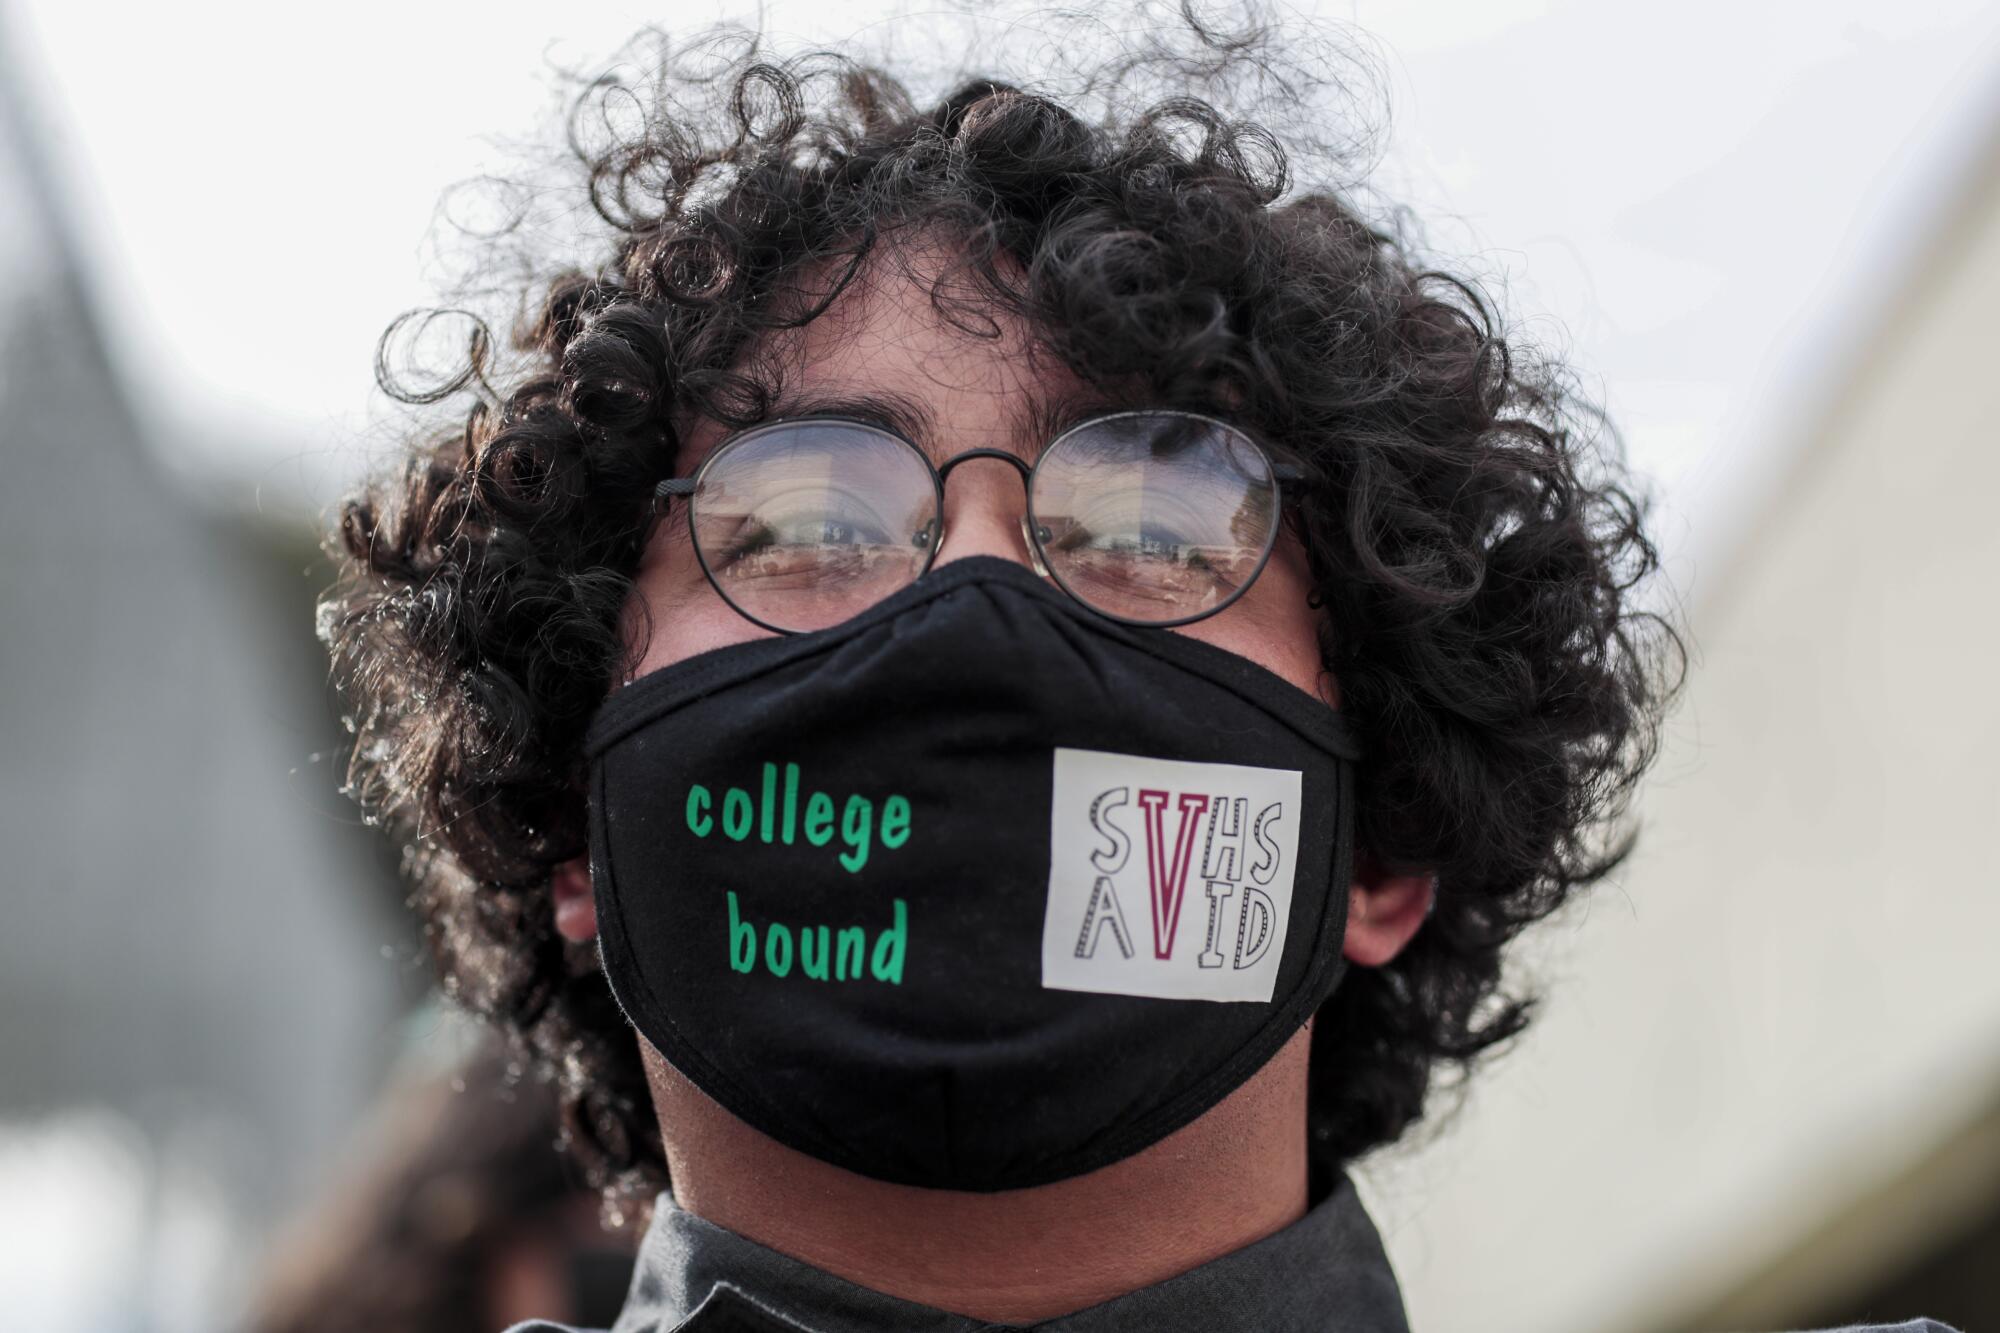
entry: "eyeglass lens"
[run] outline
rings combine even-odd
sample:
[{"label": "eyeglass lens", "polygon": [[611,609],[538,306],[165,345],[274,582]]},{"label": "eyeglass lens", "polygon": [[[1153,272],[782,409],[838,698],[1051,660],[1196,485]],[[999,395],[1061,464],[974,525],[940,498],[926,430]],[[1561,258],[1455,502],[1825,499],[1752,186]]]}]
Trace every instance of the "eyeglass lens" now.
[{"label": "eyeglass lens", "polygon": [[[1028,507],[1047,569],[1070,595],[1108,616],[1139,623],[1174,624],[1221,609],[1257,574],[1275,536],[1279,497],[1267,457],[1247,436],[1218,422],[1171,412],[1134,412],[1088,421],[1051,444],[1036,468]],[[752,429],[728,444],[701,470],[691,501],[696,548],[711,581],[740,613],[773,629],[807,632],[840,623],[909,584],[925,572],[939,529],[940,489],[936,472],[913,444],[859,422],[806,418]]]},{"label": "eyeglass lens", "polygon": [[1278,514],[1277,490],[1267,458],[1246,436],[1219,423],[1175,414],[1138,412],[1099,419],[1060,437],[1037,470],[1031,502],[1045,563],[1057,581],[1082,602],[1117,618],[1144,623],[1171,623],[1206,614],[1231,601],[1260,568],[1273,538]]},{"label": "eyeglass lens", "polygon": [[859,423],[804,421],[761,428],[726,446],[702,472],[692,499],[695,546],[712,582],[740,612],[769,627],[793,631],[823,628],[841,622],[915,580],[925,569],[937,506],[936,483],[923,458],[899,438]]}]

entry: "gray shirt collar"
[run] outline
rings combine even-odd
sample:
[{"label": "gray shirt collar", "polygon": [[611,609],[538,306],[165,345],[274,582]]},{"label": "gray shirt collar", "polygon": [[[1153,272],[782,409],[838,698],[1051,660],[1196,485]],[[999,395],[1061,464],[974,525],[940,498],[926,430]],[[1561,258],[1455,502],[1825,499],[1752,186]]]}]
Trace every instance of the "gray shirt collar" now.
[{"label": "gray shirt collar", "polygon": [[641,1245],[627,1301],[611,1333],[873,1333],[972,1333],[1030,1327],[1046,1333],[1211,1333],[1216,1329],[1255,1329],[1264,1333],[1408,1333],[1401,1294],[1375,1227],[1345,1172],[1316,1180],[1313,1205],[1300,1220],[1275,1233],[1162,1282],[1032,1326],[990,1323],[870,1290],[704,1220],[676,1205],[670,1192],[662,1192]]}]

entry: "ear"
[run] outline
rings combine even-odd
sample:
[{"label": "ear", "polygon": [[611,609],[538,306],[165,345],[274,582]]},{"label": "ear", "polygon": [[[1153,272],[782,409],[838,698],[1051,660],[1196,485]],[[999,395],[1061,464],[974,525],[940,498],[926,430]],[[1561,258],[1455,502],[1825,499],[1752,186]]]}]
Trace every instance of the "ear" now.
[{"label": "ear", "polygon": [[553,874],[551,884],[554,903],[556,929],[565,939],[579,943],[592,939],[596,933],[594,898],[587,856],[580,856],[557,867]]},{"label": "ear", "polygon": [[1404,948],[1427,917],[1434,901],[1436,876],[1434,871],[1392,872],[1384,869],[1365,849],[1359,853],[1351,889],[1343,952],[1348,961],[1364,966],[1378,966],[1390,961]]}]

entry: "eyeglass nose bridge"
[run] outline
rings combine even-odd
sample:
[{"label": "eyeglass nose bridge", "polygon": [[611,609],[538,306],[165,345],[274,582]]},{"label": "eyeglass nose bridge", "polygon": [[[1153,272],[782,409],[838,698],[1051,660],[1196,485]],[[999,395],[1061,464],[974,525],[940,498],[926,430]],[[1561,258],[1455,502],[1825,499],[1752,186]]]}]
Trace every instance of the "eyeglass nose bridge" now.
[{"label": "eyeglass nose bridge", "polygon": [[[1002,460],[1014,467],[1022,480],[1025,494],[1031,492],[1033,467],[1015,453],[995,448],[977,448],[954,455],[937,468],[938,492],[941,500],[945,483],[951,471],[963,462],[986,458]],[[1041,542],[1025,510],[1020,519],[1022,536],[1037,574],[1045,578],[1052,577],[1042,555]],[[946,528],[941,504],[931,545],[933,559],[944,543]]]}]

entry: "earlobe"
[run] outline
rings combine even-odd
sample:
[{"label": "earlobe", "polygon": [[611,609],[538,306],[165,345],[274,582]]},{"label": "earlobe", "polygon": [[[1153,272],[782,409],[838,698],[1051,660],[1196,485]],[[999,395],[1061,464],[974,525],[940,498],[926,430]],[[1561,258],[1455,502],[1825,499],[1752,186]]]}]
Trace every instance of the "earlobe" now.
[{"label": "earlobe", "polygon": [[594,901],[587,857],[578,857],[557,867],[552,876],[551,883],[556,929],[567,940],[580,943],[592,939],[596,933]]},{"label": "earlobe", "polygon": [[1349,912],[1342,953],[1349,961],[1362,966],[1379,966],[1392,960],[1408,943],[1430,913],[1436,890],[1436,876],[1434,871],[1392,872],[1383,869],[1365,852],[1358,858],[1354,882],[1350,887]]}]

